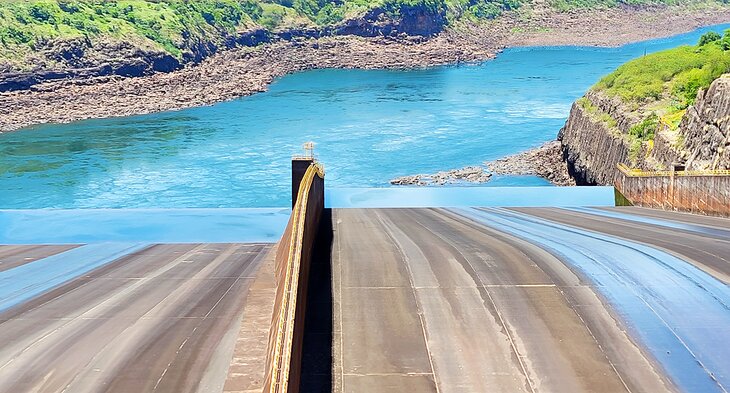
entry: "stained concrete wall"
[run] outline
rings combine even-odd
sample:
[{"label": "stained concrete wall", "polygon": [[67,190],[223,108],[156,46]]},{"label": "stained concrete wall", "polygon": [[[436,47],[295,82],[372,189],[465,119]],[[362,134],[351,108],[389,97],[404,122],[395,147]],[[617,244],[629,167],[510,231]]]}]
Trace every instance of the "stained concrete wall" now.
[{"label": "stained concrete wall", "polygon": [[[281,384],[287,384],[287,391],[295,393],[299,391],[302,351],[306,305],[307,287],[314,245],[318,234],[319,223],[324,209],[324,179],[315,173],[309,185],[306,175],[296,189],[309,186],[306,206],[295,202],[294,210],[301,209],[299,219],[295,221],[295,213],[291,216],[278,248],[275,263],[277,286],[273,320],[269,340],[269,356],[267,360],[267,373],[263,390],[268,392],[272,385],[277,385],[276,391],[281,390]],[[278,329],[288,328],[293,324],[289,363],[286,367],[281,354],[276,355]],[[299,264],[295,268],[290,261],[293,247],[294,253],[299,252]],[[294,318],[287,314],[286,310],[290,305],[292,300],[296,303]],[[297,227],[302,219],[304,224],[302,232],[297,231]],[[274,359],[278,356],[280,362],[275,366]],[[292,238],[292,232],[296,232],[296,236]],[[292,241],[300,243],[300,248]],[[284,353],[289,349],[283,348]]]},{"label": "stained concrete wall", "polygon": [[669,210],[690,212],[700,214],[730,217],[730,176],[670,176],[632,177],[621,174],[615,184],[618,191],[635,205]]}]

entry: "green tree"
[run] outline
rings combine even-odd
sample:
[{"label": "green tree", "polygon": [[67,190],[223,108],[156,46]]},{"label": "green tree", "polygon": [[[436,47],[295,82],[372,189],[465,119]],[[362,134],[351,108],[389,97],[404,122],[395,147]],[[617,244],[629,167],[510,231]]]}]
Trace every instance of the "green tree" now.
[{"label": "green tree", "polygon": [[726,51],[730,50],[730,29],[729,29],[727,30],[726,30],[723,37],[720,41],[720,45],[723,50]]},{"label": "green tree", "polygon": [[711,31],[702,35],[698,43],[698,46],[703,46],[709,43],[715,42],[721,39],[722,37],[719,33],[712,31]]}]

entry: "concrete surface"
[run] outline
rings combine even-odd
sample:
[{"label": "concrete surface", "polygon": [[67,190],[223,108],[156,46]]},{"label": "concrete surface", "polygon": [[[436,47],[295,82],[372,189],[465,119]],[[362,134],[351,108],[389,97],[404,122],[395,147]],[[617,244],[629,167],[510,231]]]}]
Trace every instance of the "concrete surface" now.
[{"label": "concrete surface", "polygon": [[[269,256],[270,244],[204,244],[149,245],[90,270],[0,313],[0,392],[171,392],[222,391],[236,342],[244,339],[240,335],[242,313],[247,307],[249,289],[254,285],[260,265]],[[46,254],[64,255],[62,247],[0,247],[0,262],[11,263],[23,255],[36,258]],[[264,364],[266,350],[262,350],[257,363]],[[8,281],[0,281],[0,289],[7,285]],[[19,266],[31,266],[45,259]]]},{"label": "concrete surface", "polygon": [[250,392],[262,392],[264,381],[268,365],[267,358],[269,351],[268,347],[272,318],[275,307],[276,287],[274,254],[276,255],[278,244],[269,251],[269,257],[262,263],[250,288],[247,295],[240,328],[232,349],[231,360],[223,390],[227,393]]},{"label": "concrete surface", "polygon": [[[603,297],[627,327],[632,337],[645,348],[647,353],[659,362],[665,372],[682,390],[690,392],[725,392],[730,384],[730,365],[728,359],[730,336],[730,313],[727,308],[730,303],[730,287],[698,268],[685,258],[659,248],[620,237],[538,218],[528,213],[520,213],[503,209],[471,209],[458,211],[464,216],[488,226],[520,237],[550,251],[593,284],[593,289]],[[644,228],[643,233],[652,234],[652,228]],[[601,228],[613,228],[607,221]],[[650,237],[659,238],[661,234],[655,233]]]},{"label": "concrete surface", "polygon": [[595,231],[642,243],[677,255],[725,283],[730,283],[730,219],[660,211],[652,209],[631,207],[629,208],[614,208],[610,210],[586,209],[577,210],[559,209],[513,209],[538,217],[591,231]]},{"label": "concrete surface", "polygon": [[[614,218],[581,210],[525,209],[335,209],[333,213],[333,392],[519,392],[596,392],[725,391],[727,384],[730,347],[728,341],[727,277],[730,242],[722,237],[722,221],[680,218],[674,223],[690,222],[717,231],[710,238],[696,232],[617,218],[622,214],[642,214],[637,209],[620,211]],[[605,260],[601,270],[590,264]],[[673,219],[671,213],[657,218]],[[578,257],[560,247],[572,249]]]},{"label": "concrete surface", "polygon": [[[316,251],[311,285],[319,289],[308,302],[308,320],[315,321],[310,353],[304,352],[305,383],[318,388],[301,391],[371,392],[601,392],[728,391],[730,375],[730,220],[637,208],[570,208],[333,209],[332,216],[332,249]],[[0,392],[259,392],[263,386],[276,283],[272,244],[98,244],[0,245]]]},{"label": "concrete surface", "polygon": [[67,251],[78,246],[72,245],[32,245],[28,246],[20,245],[0,245],[0,272],[4,271],[44,258]]}]

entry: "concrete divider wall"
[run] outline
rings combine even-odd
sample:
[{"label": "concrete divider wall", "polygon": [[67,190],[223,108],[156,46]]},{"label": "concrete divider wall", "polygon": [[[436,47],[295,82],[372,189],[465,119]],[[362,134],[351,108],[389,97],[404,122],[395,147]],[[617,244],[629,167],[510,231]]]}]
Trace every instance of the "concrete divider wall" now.
[{"label": "concrete divider wall", "polygon": [[638,177],[621,174],[615,185],[618,191],[635,205],[670,210],[690,212],[700,214],[730,217],[730,176],[704,176],[700,175],[694,176],[646,176]]},{"label": "concrete divider wall", "polygon": [[324,208],[324,174],[319,166],[312,163],[302,178],[289,222],[282,238],[275,260],[277,287],[273,320],[269,340],[269,352],[263,392],[299,392],[301,362],[304,327],[307,287],[313,249],[322,212]]}]

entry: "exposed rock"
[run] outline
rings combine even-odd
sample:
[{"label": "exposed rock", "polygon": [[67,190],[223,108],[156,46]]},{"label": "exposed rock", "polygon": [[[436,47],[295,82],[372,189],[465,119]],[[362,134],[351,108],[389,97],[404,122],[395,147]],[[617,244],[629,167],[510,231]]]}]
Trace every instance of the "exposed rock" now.
[{"label": "exposed rock", "polygon": [[403,34],[410,36],[432,36],[442,31],[446,23],[446,18],[444,12],[436,13],[423,6],[406,6],[402,7],[396,19],[390,16],[385,9],[378,7],[371,10],[361,17],[348,20],[332,29],[332,33],[339,35],[356,35],[365,37],[388,36],[396,36]]},{"label": "exposed rock", "polygon": [[694,105],[689,107],[679,126],[685,145],[687,157],[687,166],[692,169],[730,169],[730,74],[726,74],[713,82],[707,90],[699,92]]},{"label": "exposed rock", "polygon": [[[325,68],[414,68],[491,58],[495,50],[486,46],[474,47],[467,52],[463,48],[446,41],[446,37],[437,37],[418,45],[409,39],[398,39],[382,37],[370,38],[348,36],[292,41],[280,41],[258,47],[234,49],[206,59],[199,65],[186,67],[171,73],[157,73],[137,78],[124,78],[110,69],[98,72],[96,77],[70,78],[63,74],[49,78],[43,83],[35,84],[29,89],[0,93],[0,132],[13,130],[32,124],[51,122],[68,122],[80,119],[132,115],[211,104],[266,90],[269,84],[277,77],[302,70]],[[16,80],[8,78],[7,83],[28,83],[22,79]]]},{"label": "exposed rock", "polygon": [[237,37],[236,41],[238,45],[249,47],[257,46],[258,45],[271,42],[274,36],[267,30],[262,28],[258,28],[241,34]]},{"label": "exposed rock", "polygon": [[[168,73],[180,69],[185,63],[197,63],[217,52],[222,48],[211,42],[193,41],[190,36],[184,34],[184,41],[181,45],[182,54],[180,60],[159,48],[117,40],[80,38],[48,40],[40,47],[38,63],[30,70],[24,71],[0,69],[0,92],[28,89],[36,84],[64,79],[72,79],[76,80],[113,75],[132,77],[148,76],[156,72]],[[265,29],[256,29],[235,35],[225,35],[221,38],[225,48],[229,49],[238,46],[254,46],[272,41],[272,36]]]},{"label": "exposed rock", "polygon": [[[428,35],[442,21],[434,16],[435,25],[420,12],[408,13],[398,21],[387,21],[387,15],[371,16],[374,20],[351,21],[329,30],[301,29],[275,33],[256,29],[225,38],[220,45],[192,41],[190,33],[184,36],[182,61],[151,47],[141,48],[122,42],[80,41],[72,45],[49,42],[43,50],[53,54],[55,44],[59,48],[52,57],[69,63],[59,67],[60,60],[42,60],[34,70],[21,72],[9,63],[0,64],[0,132],[6,132],[34,124],[139,114],[210,104],[264,91],[270,82],[285,74],[314,68],[413,68],[484,61],[506,46],[535,45],[600,45],[609,46],[688,31],[700,26],[724,22],[730,19],[730,7],[691,9],[679,7],[643,9],[614,9],[557,13],[548,9],[535,9],[532,14],[507,13],[496,20],[480,25],[463,24],[432,37]],[[348,23],[359,26],[348,32],[368,37],[353,35],[333,36],[335,28],[341,28],[344,35]],[[388,23],[393,25],[388,36],[382,36]],[[662,21],[664,29],[655,29],[657,21]]]},{"label": "exposed rock", "polygon": [[429,184],[422,179],[428,175],[412,175],[400,177],[390,180],[390,184],[395,185],[401,185],[405,186],[410,185],[424,186]]},{"label": "exposed rock", "polygon": [[[672,163],[679,161],[682,154],[673,143],[667,130],[658,130],[652,148],[645,143],[637,145],[633,138],[629,137],[630,128],[641,121],[638,115],[615,97],[608,97],[596,91],[590,91],[584,96],[595,109],[596,113],[590,113],[578,103],[574,103],[566,123],[559,133],[558,138],[562,142],[563,158],[567,164],[569,172],[578,185],[613,185],[618,175],[617,164],[622,163],[631,167],[649,170],[668,170]],[[606,117],[612,119],[615,124],[610,125],[605,122]]]},{"label": "exposed rock", "polygon": [[61,40],[56,42],[56,45],[49,48],[47,57],[71,67],[80,68],[89,67],[84,60],[85,52],[91,45],[90,41],[86,38],[76,38],[78,39]]},{"label": "exposed rock", "polygon": [[460,183],[483,183],[488,182],[493,175],[485,171],[483,167],[472,166],[448,171],[444,171],[433,174],[423,174],[399,177],[389,181],[393,185],[415,185],[419,186],[432,185],[440,185]]},{"label": "exposed rock", "polygon": [[447,171],[438,172],[434,174],[422,174],[399,177],[389,181],[394,185],[416,185],[420,186],[431,185],[441,185],[459,183],[484,183],[490,181],[493,175],[534,175],[542,177],[559,186],[568,186],[575,185],[575,182],[568,173],[566,164],[562,161],[560,141],[551,141],[531,150],[502,158],[497,160],[485,163],[487,167],[473,166]]},{"label": "exposed rock", "polygon": [[[179,48],[182,52],[180,60],[160,49],[143,47],[127,42],[102,40],[94,43],[89,37],[51,40],[43,44],[42,53],[46,61],[36,65],[37,70],[29,71],[0,73],[0,92],[28,89],[36,84],[62,79],[77,79],[113,75],[132,77],[149,75],[155,72],[171,72],[188,63],[198,63],[224,49],[230,49],[238,46],[251,47],[276,41],[290,41],[295,43],[305,39],[315,39],[335,35],[352,35],[366,37],[432,36],[442,31],[446,22],[444,13],[432,13],[425,6],[403,6],[396,18],[391,17],[383,8],[374,8],[361,17],[348,20],[339,25],[320,28],[295,28],[274,32],[259,28],[233,35],[222,30],[220,38],[221,44],[193,40],[191,33],[182,32],[183,41]],[[114,63],[113,68],[104,68],[105,63]]]},{"label": "exposed rock", "polygon": [[618,175],[617,164],[622,163],[632,167],[648,170],[667,170],[674,163],[685,163],[688,169],[730,169],[730,83],[730,75],[726,74],[713,82],[706,91],[700,91],[694,105],[689,107],[679,125],[679,138],[665,128],[659,129],[651,146],[645,143],[637,147],[628,135],[631,126],[640,122],[630,110],[623,107],[617,99],[612,99],[592,91],[585,96],[600,114],[610,116],[616,123],[616,127],[610,127],[595,113],[590,113],[578,103],[574,104],[564,127],[560,130],[559,139],[562,143],[563,157],[567,164],[569,173],[579,185],[613,185]]},{"label": "exposed rock", "polygon": [[[578,103],[574,103],[571,109],[570,114],[564,127],[559,131],[558,138],[562,147],[562,156],[566,163],[570,176],[575,180],[577,185],[613,184],[616,173],[616,167],[617,163],[628,161],[630,147],[617,130],[612,130],[596,116],[592,115]],[[603,107],[597,107],[604,112]]]},{"label": "exposed rock", "polygon": [[491,173],[499,175],[536,175],[544,178],[555,185],[562,186],[573,186],[577,184],[568,172],[566,163],[562,159],[561,143],[558,141],[551,141],[533,149],[486,163]]},{"label": "exposed rock", "polygon": [[28,89],[40,83],[62,80],[84,80],[97,77],[115,75],[130,77],[138,77],[150,75],[156,72],[171,72],[181,67],[180,61],[174,57],[160,50],[141,48],[130,43],[101,41],[94,43],[88,39],[72,39],[70,40],[58,40],[46,42],[42,52],[51,63],[38,65],[34,70],[23,72],[12,72],[0,73],[0,92]]}]

